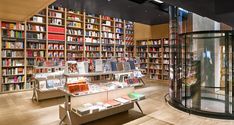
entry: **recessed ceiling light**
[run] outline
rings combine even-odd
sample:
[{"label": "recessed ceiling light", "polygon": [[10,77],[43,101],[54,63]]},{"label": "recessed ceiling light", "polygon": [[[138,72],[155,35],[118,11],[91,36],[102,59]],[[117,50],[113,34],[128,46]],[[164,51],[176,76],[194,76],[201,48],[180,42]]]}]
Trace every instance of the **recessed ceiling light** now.
[{"label": "recessed ceiling light", "polygon": [[153,0],[153,1],[161,4],[164,3],[163,1],[159,0]]}]

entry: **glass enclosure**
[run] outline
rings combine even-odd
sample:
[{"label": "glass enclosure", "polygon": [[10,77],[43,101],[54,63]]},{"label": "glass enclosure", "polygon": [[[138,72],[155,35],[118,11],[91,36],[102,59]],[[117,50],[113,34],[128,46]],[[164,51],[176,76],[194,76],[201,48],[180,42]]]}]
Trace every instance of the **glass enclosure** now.
[{"label": "glass enclosure", "polygon": [[208,116],[212,116],[221,118],[234,118],[234,103],[232,103],[234,100],[234,92],[231,91],[234,89],[233,79],[234,77],[233,70],[233,60],[234,58],[232,49],[234,44],[232,31],[205,31],[201,32],[196,32],[183,34],[179,35],[179,42],[175,45],[171,47],[171,52],[177,54],[174,54],[174,60],[171,60],[171,64],[170,75],[172,81],[169,92],[170,98],[170,103],[175,106],[189,112]]}]

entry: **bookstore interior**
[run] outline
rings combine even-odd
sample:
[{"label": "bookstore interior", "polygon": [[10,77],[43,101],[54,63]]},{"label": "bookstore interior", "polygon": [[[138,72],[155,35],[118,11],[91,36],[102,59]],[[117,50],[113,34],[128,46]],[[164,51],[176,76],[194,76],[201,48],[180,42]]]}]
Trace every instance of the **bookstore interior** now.
[{"label": "bookstore interior", "polygon": [[[153,109],[159,104],[171,109],[181,110],[187,115],[192,114],[220,119],[234,119],[234,85],[233,81],[234,75],[234,58],[233,53],[234,42],[233,21],[224,16],[227,11],[233,13],[234,9],[230,9],[227,3],[221,4],[216,0],[204,4],[203,6],[216,5],[215,10],[207,10],[210,14],[205,13],[203,9],[195,10],[199,5],[193,0],[184,2],[165,0],[43,0],[30,0],[20,3],[16,0],[9,2],[0,0],[0,24],[0,44],[1,48],[0,67],[0,114],[7,116],[0,116],[0,124],[8,125],[21,124],[27,125],[36,124],[50,125],[65,124],[71,125],[88,124],[125,124],[134,125],[139,123],[131,121],[146,117],[161,109]],[[162,121],[145,123],[151,125],[163,122]],[[154,99],[156,94],[160,95],[159,99]],[[20,118],[21,116],[30,117],[31,114],[32,118]],[[10,105],[14,108],[4,108]],[[172,124],[177,124],[175,118]],[[117,115],[124,112],[126,115]],[[218,12],[219,16],[213,16]],[[50,118],[44,118],[50,114]],[[188,11],[179,7],[187,8]],[[192,13],[194,11],[199,14]]]}]

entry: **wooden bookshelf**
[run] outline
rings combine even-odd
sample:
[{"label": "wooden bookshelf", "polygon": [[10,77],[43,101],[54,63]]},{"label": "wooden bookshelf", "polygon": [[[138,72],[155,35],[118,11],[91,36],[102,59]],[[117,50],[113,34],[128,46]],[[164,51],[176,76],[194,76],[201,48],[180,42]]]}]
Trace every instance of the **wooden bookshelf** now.
[{"label": "wooden bookshelf", "polygon": [[144,71],[146,72],[144,73],[149,75],[150,79],[161,80],[169,80],[169,43],[167,38],[163,38],[161,39],[156,39],[142,40],[138,40],[136,44],[137,44],[137,56],[140,57],[141,62],[140,67],[145,70]]},{"label": "wooden bookshelf", "polygon": [[87,59],[96,59],[101,57],[100,55],[100,51],[101,45],[100,47],[101,30],[101,17],[100,15],[88,14],[88,12],[85,16],[85,45],[84,47],[85,53],[84,57]]},{"label": "wooden bookshelf", "polygon": [[125,54],[125,48],[124,33],[124,20],[118,18],[114,18],[114,28],[115,44],[115,57],[125,57],[124,52]]},{"label": "wooden bookshelf", "polygon": [[134,45],[135,45],[134,40],[134,22],[130,21],[125,21],[124,26],[125,24],[124,28],[125,26],[124,34],[125,44],[125,48],[126,52],[124,53],[128,56],[126,57],[134,57],[135,48]]},{"label": "wooden bookshelf", "polygon": [[71,60],[82,61],[84,56],[84,38],[85,22],[85,13],[83,13],[79,11],[75,12],[75,11],[68,10],[66,13],[66,21],[67,29],[66,36],[66,50],[67,60]]},{"label": "wooden bookshelf", "polygon": [[[64,8],[49,6],[33,16],[25,22],[9,22],[5,21],[7,23],[20,24],[24,26],[24,28],[13,28],[2,25],[3,21],[0,22],[1,26],[0,35],[1,47],[0,52],[18,52],[23,53],[19,56],[15,57],[0,57],[1,62],[8,60],[22,60],[22,65],[9,65],[11,66],[1,64],[0,72],[3,73],[4,69],[9,69],[9,72],[13,72],[14,69],[23,69],[23,73],[7,74],[2,74],[0,78],[3,84],[0,85],[0,89],[2,93],[30,90],[32,86],[31,82],[33,73],[33,68],[37,63],[38,60],[72,60],[81,61],[85,59],[98,59],[102,58],[104,59],[114,57],[124,57],[127,52],[130,58],[134,52],[135,45],[133,41],[134,31],[133,32],[134,23],[130,21],[126,21],[121,19],[100,15],[87,14],[86,12],[79,12],[68,10]],[[24,46],[20,48],[5,48],[5,42],[10,43],[21,42]],[[3,35],[7,31],[22,33],[22,37],[9,37]],[[22,77],[22,81],[16,81],[14,85],[10,82],[4,80],[5,77]],[[17,89],[9,89],[5,86],[12,86]]]},{"label": "wooden bookshelf", "polygon": [[1,83],[1,90],[2,92],[13,91],[23,90],[26,88],[25,79],[26,79],[25,72],[25,53],[24,49],[25,43],[25,23],[16,23],[12,22],[2,21],[1,24],[1,40],[2,38],[1,45],[1,51],[2,55],[1,62],[2,62],[1,67],[1,72],[2,76]]},{"label": "wooden bookshelf", "polygon": [[26,30],[27,36],[25,45],[26,45],[26,67],[26,73],[27,77],[26,81],[27,85],[27,89],[32,87],[31,81],[33,76],[32,77],[33,71],[33,65],[36,65],[37,63],[37,58],[39,58],[45,60],[46,60],[46,21],[46,9],[45,9],[41,11],[36,15],[35,15],[26,22]]},{"label": "wooden bookshelf", "polygon": [[47,60],[55,60],[53,59],[60,60],[65,60],[66,58],[65,50],[66,44],[66,29],[67,25],[71,26],[68,24],[66,24],[66,10],[65,8],[50,6],[48,7],[47,8],[47,18],[48,22],[47,23],[48,27],[47,30],[48,33],[47,38],[48,42],[47,51]]}]

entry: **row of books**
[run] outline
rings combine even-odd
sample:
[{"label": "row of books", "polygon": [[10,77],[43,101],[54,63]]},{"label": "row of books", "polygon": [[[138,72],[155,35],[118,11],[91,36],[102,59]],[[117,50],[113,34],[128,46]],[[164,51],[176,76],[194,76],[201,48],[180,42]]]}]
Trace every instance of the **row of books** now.
[{"label": "row of books", "polygon": [[114,47],[112,46],[103,46],[102,49],[102,51],[110,51],[108,52],[113,51],[114,51]]},{"label": "row of books", "polygon": [[99,26],[97,25],[90,24],[86,24],[86,29],[89,30],[99,30]]},{"label": "row of books", "polygon": [[109,32],[102,32],[101,36],[104,38],[114,38],[114,34]]},{"label": "row of books", "polygon": [[90,18],[86,18],[86,22],[89,23],[95,24],[99,24],[99,23],[98,19]]},{"label": "row of books", "polygon": [[107,53],[102,53],[102,56],[100,57],[106,57],[107,58],[115,56],[114,55],[114,53],[110,52],[105,52]]},{"label": "row of books", "polygon": [[42,40],[45,39],[45,34],[41,33],[27,33],[27,39],[38,39]]},{"label": "row of books", "polygon": [[45,57],[45,51],[36,51],[28,50],[27,53],[27,57]]},{"label": "row of books", "polygon": [[34,16],[30,19],[32,22],[43,23],[45,22],[45,19],[42,17],[38,16]]},{"label": "row of books", "polygon": [[64,48],[65,48],[63,44],[48,44],[48,50],[64,50]]},{"label": "row of books", "polygon": [[50,17],[63,18],[63,14],[59,12],[56,12],[50,11],[49,14]]},{"label": "row of books", "polygon": [[85,34],[86,32],[85,36],[88,37],[99,37],[100,35],[100,33],[96,31],[86,31]]},{"label": "row of books", "polygon": [[[10,76],[8,77],[4,77],[3,79],[3,83],[7,83],[11,84],[12,82],[12,84],[17,83],[24,82],[25,76],[12,76],[14,77]],[[23,72],[23,71],[22,70],[22,72]]]},{"label": "row of books", "polygon": [[79,21],[83,21],[81,17],[73,14],[68,14],[67,18],[68,20]]},{"label": "row of books", "polygon": [[24,68],[13,68],[9,69],[2,69],[2,73],[3,77],[5,75],[17,75],[24,74]]},{"label": "row of books", "polygon": [[83,33],[83,31],[82,30],[68,29],[67,32],[68,35],[82,35]]},{"label": "row of books", "polygon": [[75,50],[82,51],[83,50],[83,46],[77,45],[79,46],[75,45],[67,45],[67,49],[70,50]]},{"label": "row of books", "polygon": [[92,57],[99,58],[100,57],[100,53],[98,52],[86,52],[86,57],[89,57],[87,58]]},{"label": "row of books", "polygon": [[24,30],[25,26],[23,24],[19,23],[12,23],[6,22],[2,22],[1,27],[5,29],[14,30]]},{"label": "row of books", "polygon": [[49,24],[54,25],[61,25],[59,26],[63,25],[63,23],[62,19],[55,19],[53,18],[49,20]]},{"label": "row of books", "polygon": [[102,26],[102,29],[100,29],[104,32],[113,32],[112,27]]},{"label": "row of books", "polygon": [[85,50],[88,51],[100,51],[100,47],[94,46],[85,46]]},{"label": "row of books", "polygon": [[116,42],[112,39],[104,39],[102,38],[101,40],[102,44],[114,44]]},{"label": "row of books", "polygon": [[24,88],[24,84],[23,83],[20,83],[16,84],[7,84],[3,85],[3,89],[2,87],[3,92],[6,91],[17,91],[25,89]]},{"label": "row of books", "polygon": [[27,43],[27,48],[30,49],[45,49],[46,47],[45,43]]},{"label": "row of books", "polygon": [[49,51],[48,53],[48,57],[51,58],[60,58],[64,57],[64,52],[62,51],[59,52],[55,51]]},{"label": "row of books", "polygon": [[71,58],[78,58],[78,57],[82,59],[83,55],[83,53],[72,53],[68,52],[67,55],[68,59]]},{"label": "row of books", "polygon": [[2,57],[20,57],[24,58],[24,52],[23,51],[19,51],[7,50],[2,50]]},{"label": "row of books", "polygon": [[33,31],[38,31],[45,32],[45,26],[41,26],[37,25],[28,24],[27,27],[28,30]]},{"label": "row of books", "polygon": [[82,28],[82,24],[78,22],[67,22],[67,26],[70,27]]},{"label": "row of books", "polygon": [[22,31],[8,30],[3,30],[2,34],[4,38],[5,37],[18,38],[24,38],[24,32]]},{"label": "row of books", "polygon": [[107,20],[103,20],[102,23],[103,26],[112,26],[112,25],[111,21]]},{"label": "row of books", "polygon": [[2,46],[4,47],[2,48],[11,49],[23,49],[24,47],[24,43],[22,42],[16,42],[18,41],[14,42],[9,42],[5,41],[7,42],[3,42]]},{"label": "row of books", "polygon": [[67,36],[67,41],[72,42],[78,42],[79,43],[83,42],[83,37],[79,37],[71,36]]},{"label": "row of books", "polygon": [[14,59],[6,59],[2,60],[2,66],[6,67],[17,66],[24,66],[24,59],[16,59],[18,60]]}]

